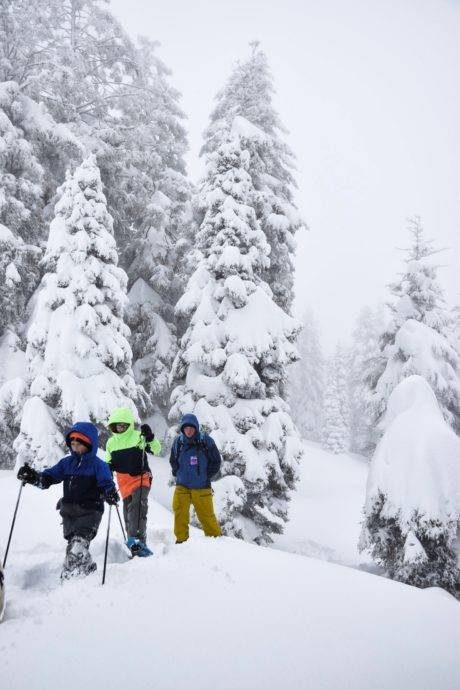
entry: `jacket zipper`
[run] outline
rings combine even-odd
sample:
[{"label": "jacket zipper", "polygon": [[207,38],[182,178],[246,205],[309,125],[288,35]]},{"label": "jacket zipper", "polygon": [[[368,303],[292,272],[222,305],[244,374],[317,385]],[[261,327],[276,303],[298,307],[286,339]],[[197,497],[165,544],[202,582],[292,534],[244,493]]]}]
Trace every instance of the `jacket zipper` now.
[{"label": "jacket zipper", "polygon": [[[70,493],[75,474],[72,474],[71,478],[69,482],[69,495]],[[80,467],[82,462],[82,458],[80,456],[80,459],[77,464],[75,471],[76,472],[78,471]]]}]

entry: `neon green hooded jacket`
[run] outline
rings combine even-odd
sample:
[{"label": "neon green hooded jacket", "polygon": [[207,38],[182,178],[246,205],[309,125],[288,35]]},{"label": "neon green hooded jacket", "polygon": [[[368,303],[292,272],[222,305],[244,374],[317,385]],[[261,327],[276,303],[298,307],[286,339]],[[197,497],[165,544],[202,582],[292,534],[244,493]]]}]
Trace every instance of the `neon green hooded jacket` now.
[{"label": "neon green hooded jacket", "polygon": [[108,421],[109,426],[115,423],[124,423],[129,424],[128,429],[122,433],[112,433],[106,445],[105,461],[111,464],[113,470],[117,472],[118,485],[124,499],[127,492],[131,493],[137,487],[137,483],[128,478],[139,477],[144,473],[150,473],[146,453],[157,455],[161,454],[161,444],[157,438],[144,446],[144,440],[140,432],[134,428],[134,413],[128,408],[118,408],[113,410]]}]

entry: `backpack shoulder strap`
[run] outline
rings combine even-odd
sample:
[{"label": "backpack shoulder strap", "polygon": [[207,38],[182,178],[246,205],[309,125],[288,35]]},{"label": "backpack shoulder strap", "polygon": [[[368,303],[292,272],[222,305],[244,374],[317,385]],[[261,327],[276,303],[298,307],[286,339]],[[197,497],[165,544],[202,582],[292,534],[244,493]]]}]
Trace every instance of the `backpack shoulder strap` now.
[{"label": "backpack shoulder strap", "polygon": [[178,436],[174,443],[175,447],[175,458],[177,462],[178,460],[184,444],[180,436]]},{"label": "backpack shoulder strap", "polygon": [[208,436],[205,434],[200,433],[200,438],[198,444],[199,446],[204,452],[208,461],[209,461],[209,453]]}]

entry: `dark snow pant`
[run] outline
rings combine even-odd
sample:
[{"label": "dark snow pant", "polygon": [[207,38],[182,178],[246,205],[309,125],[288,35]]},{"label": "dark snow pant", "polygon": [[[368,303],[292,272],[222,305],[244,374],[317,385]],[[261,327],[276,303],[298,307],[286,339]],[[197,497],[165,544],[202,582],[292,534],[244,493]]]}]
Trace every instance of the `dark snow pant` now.
[{"label": "dark snow pant", "polygon": [[131,537],[137,538],[146,544],[146,535],[148,504],[148,497],[150,490],[150,486],[146,485],[138,488],[131,494],[127,497],[123,499],[123,511],[127,534],[128,538]]},{"label": "dark snow pant", "polygon": [[68,542],[61,578],[68,579],[77,575],[86,575],[92,572],[96,569],[96,563],[94,563],[89,552],[90,541],[95,537],[102,518],[102,512],[76,504],[71,504],[61,503],[60,508],[60,513],[63,519],[63,527],[64,537]]}]

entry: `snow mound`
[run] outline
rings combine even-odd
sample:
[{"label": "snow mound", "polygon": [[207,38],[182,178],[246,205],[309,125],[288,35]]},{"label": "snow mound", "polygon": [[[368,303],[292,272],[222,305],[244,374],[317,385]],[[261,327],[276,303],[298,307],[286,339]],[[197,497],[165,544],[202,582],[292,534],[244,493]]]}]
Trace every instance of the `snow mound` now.
[{"label": "snow mound", "polygon": [[458,520],[460,516],[460,440],[444,420],[436,398],[429,384],[420,376],[412,375],[398,384],[389,399],[387,412],[383,421],[384,435],[377,448],[372,462],[368,480],[366,507],[367,511],[380,493],[388,497],[385,506],[385,518],[399,516],[399,523],[407,526],[407,532],[415,515],[420,515],[425,522],[429,520],[443,524]]}]

